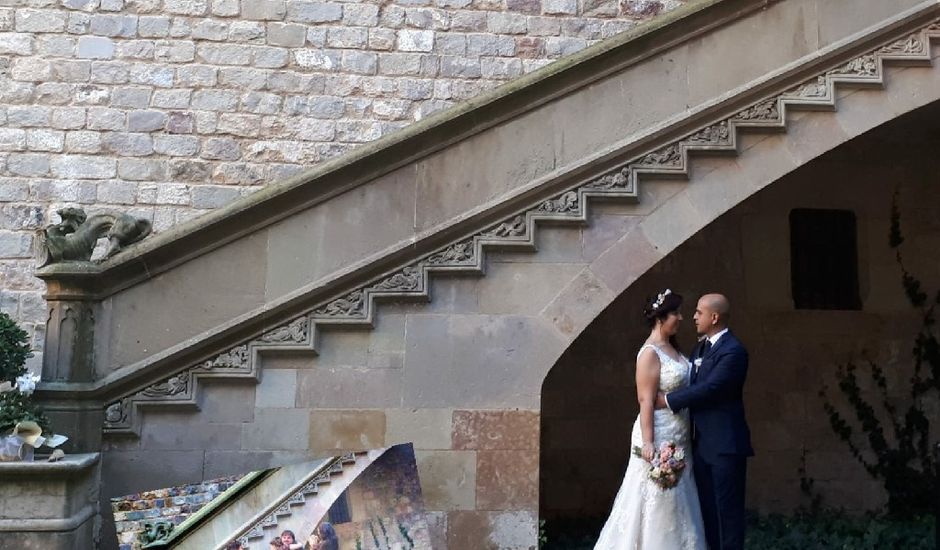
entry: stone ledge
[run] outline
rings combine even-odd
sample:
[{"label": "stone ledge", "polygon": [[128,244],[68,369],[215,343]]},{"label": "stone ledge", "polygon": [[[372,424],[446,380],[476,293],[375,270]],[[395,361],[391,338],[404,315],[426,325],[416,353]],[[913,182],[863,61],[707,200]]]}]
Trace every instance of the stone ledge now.
[{"label": "stone ledge", "polygon": [[0,462],[0,479],[10,479],[16,476],[42,476],[58,478],[67,477],[86,471],[96,465],[100,459],[99,453],[68,454],[58,462],[48,462],[41,457],[37,460],[32,462]]},{"label": "stone ledge", "polygon": [[70,517],[54,519],[45,518],[29,519],[0,519],[0,533],[5,532],[14,532],[18,533],[31,532],[69,532],[74,531],[96,514],[96,506],[89,504],[84,507]]}]

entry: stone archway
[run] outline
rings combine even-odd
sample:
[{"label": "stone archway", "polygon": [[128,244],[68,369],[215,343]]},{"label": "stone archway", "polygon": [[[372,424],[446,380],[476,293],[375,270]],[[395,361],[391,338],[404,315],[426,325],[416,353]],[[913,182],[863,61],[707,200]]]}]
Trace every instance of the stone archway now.
[{"label": "stone archway", "polygon": [[[547,376],[542,391],[541,425],[540,514],[549,524],[549,541],[561,532],[596,533],[607,514],[629,456],[630,431],[637,412],[633,379],[633,354],[648,334],[639,313],[645,299],[667,286],[684,295],[689,313],[698,294],[715,290],[727,293],[733,304],[733,330],[750,346],[751,364],[745,399],[757,455],[749,464],[748,506],[763,512],[787,512],[807,501],[799,490],[801,460],[827,504],[852,510],[876,509],[885,497],[882,487],[865,472],[830,429],[818,390],[832,383],[837,366],[864,356],[889,367],[890,389],[901,397],[905,369],[920,316],[904,299],[900,271],[888,242],[890,204],[897,189],[899,202],[913,272],[934,281],[940,276],[931,256],[915,253],[935,249],[940,242],[940,222],[935,218],[939,161],[933,153],[940,144],[940,103],[934,103],[897,118],[818,157],[730,209],[670,253],[621,293],[573,342]],[[856,219],[860,310],[798,309],[791,294],[789,214],[795,209],[849,210]],[[695,336],[687,322],[681,339],[689,348]]]}]

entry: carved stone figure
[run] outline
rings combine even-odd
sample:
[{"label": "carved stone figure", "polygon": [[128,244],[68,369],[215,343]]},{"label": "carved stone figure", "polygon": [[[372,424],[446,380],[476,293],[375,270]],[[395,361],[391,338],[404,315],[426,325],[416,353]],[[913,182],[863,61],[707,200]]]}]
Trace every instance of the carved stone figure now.
[{"label": "carved stone figure", "polygon": [[146,545],[167,539],[173,532],[175,525],[172,521],[166,520],[157,520],[153,522],[148,522],[143,524],[143,531],[139,534],[139,539],[142,545]]},{"label": "carved stone figure", "polygon": [[57,211],[62,221],[37,231],[36,254],[39,268],[54,263],[72,261],[89,261],[99,238],[107,238],[109,242],[103,259],[109,258],[127,246],[141,240],[151,233],[151,221],[121,213],[102,213],[87,217],[83,209],[68,207]]}]

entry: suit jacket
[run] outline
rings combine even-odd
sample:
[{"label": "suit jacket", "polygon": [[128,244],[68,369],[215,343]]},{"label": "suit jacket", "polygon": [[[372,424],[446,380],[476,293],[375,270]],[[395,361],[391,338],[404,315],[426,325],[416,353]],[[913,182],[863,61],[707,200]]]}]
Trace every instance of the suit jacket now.
[{"label": "suit jacket", "polygon": [[[729,331],[720,338],[702,358],[697,375],[693,374],[693,380],[690,386],[668,393],[666,397],[670,408],[676,412],[688,408],[693,426],[696,451],[707,461],[712,461],[722,455],[753,456],[749,429],[746,422],[742,395],[748,367],[748,354],[741,342]],[[702,345],[693,353],[693,358],[701,356]]]}]

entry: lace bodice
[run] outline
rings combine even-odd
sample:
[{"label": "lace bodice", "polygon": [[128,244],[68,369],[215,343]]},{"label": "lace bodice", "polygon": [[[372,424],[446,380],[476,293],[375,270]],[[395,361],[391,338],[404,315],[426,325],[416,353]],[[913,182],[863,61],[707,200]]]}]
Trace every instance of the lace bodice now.
[{"label": "lace bodice", "polygon": [[[650,344],[645,344],[638,353],[638,358],[645,348],[650,348],[654,350],[660,362],[659,390],[667,393],[681,388],[689,384],[690,376],[690,362],[683,356],[678,360],[671,357],[657,346]],[[677,414],[667,409],[654,411],[654,440],[657,446],[664,441],[671,440],[685,448],[689,442],[689,424],[687,411],[682,411]],[[635,446],[642,446],[642,437],[639,420],[635,424],[630,443]]]},{"label": "lace bodice", "polygon": [[681,360],[674,359],[658,347],[652,344],[644,344],[638,353],[638,358],[644,349],[651,348],[656,352],[660,362],[660,376],[659,387],[660,391],[667,392],[676,390],[688,384],[690,377],[690,363],[684,356],[680,355]]}]

